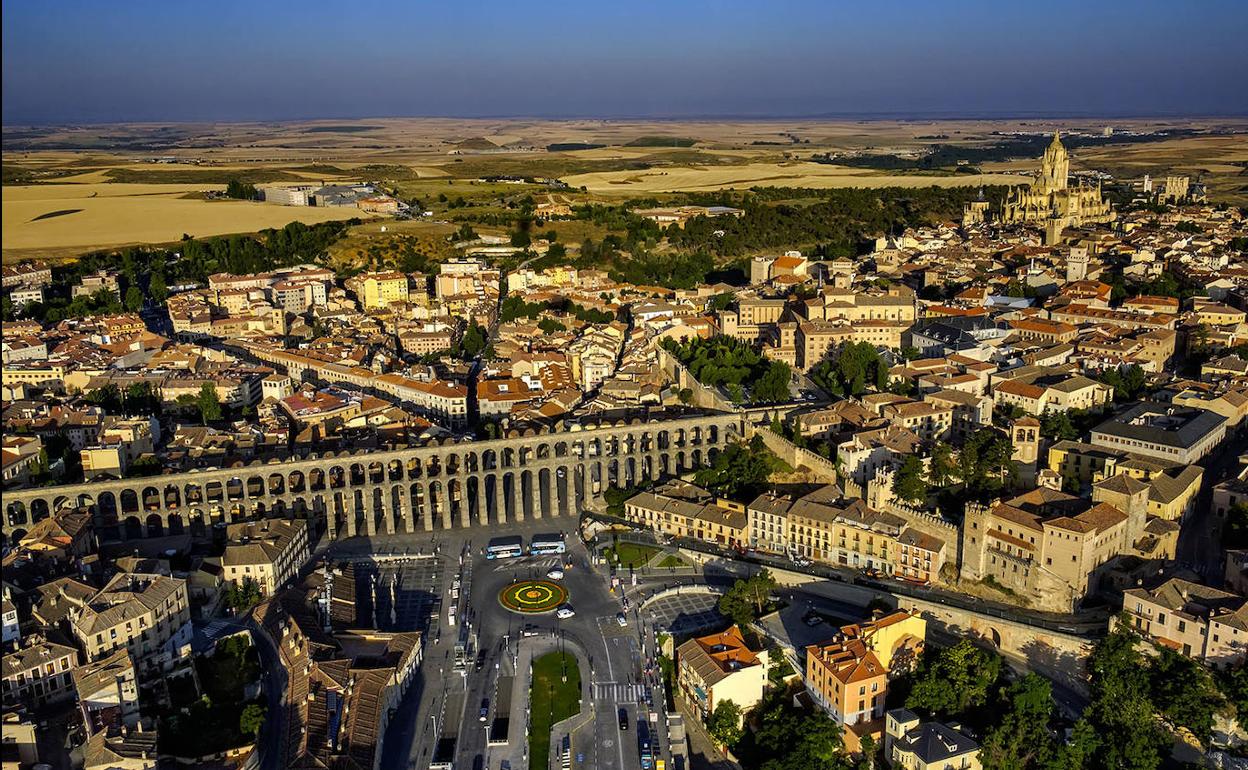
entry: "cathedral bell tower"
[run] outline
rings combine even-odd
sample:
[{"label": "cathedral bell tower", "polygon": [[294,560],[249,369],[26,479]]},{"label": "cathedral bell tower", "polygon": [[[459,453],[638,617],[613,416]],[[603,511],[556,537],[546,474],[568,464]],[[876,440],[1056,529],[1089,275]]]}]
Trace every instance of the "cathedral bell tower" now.
[{"label": "cathedral bell tower", "polygon": [[1067,189],[1069,169],[1069,159],[1067,151],[1060,141],[1059,132],[1055,131],[1052,141],[1046,150],[1042,159],[1040,176],[1038,180],[1038,192],[1045,194]]}]

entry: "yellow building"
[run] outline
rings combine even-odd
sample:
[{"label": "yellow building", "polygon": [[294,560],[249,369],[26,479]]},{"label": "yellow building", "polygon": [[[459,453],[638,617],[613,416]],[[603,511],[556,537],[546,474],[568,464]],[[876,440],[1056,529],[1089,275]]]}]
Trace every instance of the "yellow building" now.
[{"label": "yellow building", "polygon": [[258,585],[261,596],[271,596],[279,587],[296,574],[308,557],[307,520],[265,519],[260,521],[232,524],[227,527],[227,542],[221,561],[224,581],[241,586],[248,578]]},{"label": "yellow building", "polygon": [[878,721],[883,717],[890,676],[912,669],[921,654],[925,643],[926,621],[920,616],[910,612],[898,611],[863,623],[843,626],[837,636],[823,643],[806,647],[807,666],[805,684],[816,703],[829,712],[838,725],[846,729],[845,735],[848,748],[855,750],[862,735],[882,733]]},{"label": "yellow building", "polygon": [[897,770],[980,770],[979,745],[972,739],[954,727],[938,722],[922,722],[916,714],[904,708],[898,708],[887,712],[884,741],[884,754],[889,765]]},{"label": "yellow building", "polygon": [[766,650],[753,651],[749,648],[738,626],[734,625],[724,631],[690,639],[679,646],[676,652],[677,684],[686,701],[692,704],[702,718],[707,718],[721,702],[732,701],[745,713],[761,702],[767,683],[768,654]]},{"label": "yellow building", "polygon": [[352,289],[365,310],[385,308],[393,303],[408,302],[408,280],[405,274],[394,271],[361,274],[348,282],[348,287]]},{"label": "yellow building", "polygon": [[641,493],[625,501],[625,517],[656,532],[676,537],[689,537],[728,546],[745,546],[748,541],[748,516],[744,505],[714,496],[698,487],[676,479],[650,491]]}]

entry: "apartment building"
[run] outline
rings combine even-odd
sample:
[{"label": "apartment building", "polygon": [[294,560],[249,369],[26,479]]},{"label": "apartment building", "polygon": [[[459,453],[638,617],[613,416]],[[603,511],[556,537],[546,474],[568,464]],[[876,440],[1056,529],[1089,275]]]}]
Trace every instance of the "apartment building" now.
[{"label": "apartment building", "polygon": [[625,502],[625,517],[658,533],[676,537],[689,537],[730,547],[745,546],[749,538],[748,517],[745,506],[726,499],[715,497],[705,490],[680,480],[672,480],[651,491],[640,493]]},{"label": "apartment building", "polygon": [[883,718],[890,675],[910,670],[922,653],[926,635],[926,621],[917,614],[899,611],[863,623],[844,626],[832,639],[807,647],[805,685],[816,703],[828,712],[841,727],[846,728],[847,743],[857,743],[863,734],[882,733],[880,727],[867,724]]},{"label": "apartment building", "polygon": [[364,310],[382,309],[392,304],[408,301],[408,279],[405,274],[394,271],[366,273],[348,279],[345,283],[346,287],[354,292]]},{"label": "apartment building", "polygon": [[138,723],[140,718],[139,697],[136,670],[128,650],[121,648],[101,660],[84,664],[73,671],[74,686],[83,721],[89,735],[119,724],[133,729]]},{"label": "apartment building", "polygon": [[747,644],[738,626],[734,625],[720,632],[690,639],[676,649],[677,685],[686,701],[692,704],[701,718],[706,719],[721,702],[732,700],[744,713],[760,703],[767,685],[768,654],[766,650],[752,650]]},{"label": "apartment building", "polygon": [[226,529],[227,542],[221,560],[224,582],[239,585],[248,579],[255,581],[262,596],[270,596],[282,585],[296,574],[309,557],[308,529],[306,519],[265,519],[260,521],[231,524]]},{"label": "apartment building", "polygon": [[1242,596],[1178,578],[1173,578],[1154,589],[1132,588],[1124,592],[1122,609],[1132,627],[1161,645],[1218,668],[1227,668],[1240,664],[1248,651],[1248,600]]},{"label": "apartment building", "polygon": [[164,575],[144,573],[119,573],[71,616],[70,625],[90,661],[98,661],[123,648],[127,649],[135,662],[144,672],[153,672],[168,667],[188,650],[192,633],[186,581]]},{"label": "apartment building", "polygon": [[78,660],[78,651],[72,647],[51,642],[37,635],[26,640],[21,647],[2,656],[2,698],[5,709],[20,706],[39,708],[74,697],[73,672]]}]

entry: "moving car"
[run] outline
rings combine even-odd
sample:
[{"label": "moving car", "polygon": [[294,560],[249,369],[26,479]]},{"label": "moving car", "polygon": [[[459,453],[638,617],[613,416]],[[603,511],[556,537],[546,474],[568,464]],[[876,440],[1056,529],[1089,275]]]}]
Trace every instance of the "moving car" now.
[{"label": "moving car", "polygon": [[627,710],[621,707],[618,712],[619,731],[628,731],[628,724],[629,720]]},{"label": "moving car", "polygon": [[479,721],[483,722],[487,721],[489,712],[489,699],[487,698],[482,699],[479,715]]},{"label": "moving car", "polygon": [[628,624],[627,619],[625,614],[621,612],[616,615],[616,621],[620,627],[626,627]]},{"label": "moving car", "polygon": [[566,604],[556,609],[556,616],[560,619],[568,619],[574,617],[575,612],[571,606]]},{"label": "moving car", "polygon": [[564,576],[564,570],[557,568],[553,568],[546,573],[546,578],[553,580],[561,580]]}]

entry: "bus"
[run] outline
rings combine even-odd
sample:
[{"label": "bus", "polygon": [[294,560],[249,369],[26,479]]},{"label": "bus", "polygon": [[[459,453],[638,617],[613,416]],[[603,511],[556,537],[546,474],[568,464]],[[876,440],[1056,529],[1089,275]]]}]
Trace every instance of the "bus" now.
[{"label": "bus", "polygon": [[566,552],[566,544],[563,535],[559,533],[553,534],[539,534],[533,536],[529,549],[530,555],[541,555],[562,554]]},{"label": "bus", "polygon": [[518,557],[524,555],[523,538],[519,536],[506,536],[491,539],[486,548],[486,557],[491,560]]}]

